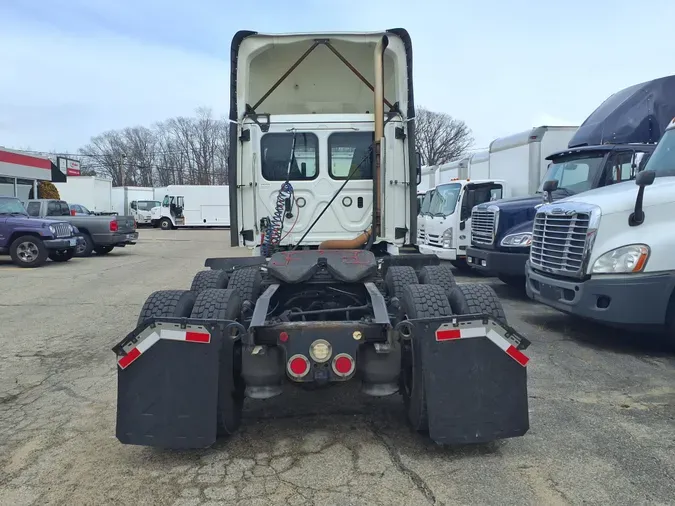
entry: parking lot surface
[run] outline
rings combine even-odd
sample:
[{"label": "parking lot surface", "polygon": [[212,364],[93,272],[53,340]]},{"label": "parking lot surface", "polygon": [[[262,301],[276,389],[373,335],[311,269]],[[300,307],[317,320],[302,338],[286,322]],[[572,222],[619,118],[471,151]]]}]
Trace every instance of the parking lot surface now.
[{"label": "parking lot surface", "polygon": [[0,505],[47,504],[233,504],[250,505],[603,504],[672,504],[675,497],[675,356],[647,336],[625,333],[581,322],[534,303],[494,279],[457,275],[460,282],[489,282],[500,295],[510,324],[531,340],[529,369],[530,431],[521,438],[472,447],[442,448],[411,432],[405,422],[401,397],[374,399],[360,394],[355,384],[312,393],[292,388],[271,401],[247,402],[241,432],[207,450],[177,452],[121,445],[115,438],[116,364],[110,348],[134,328],[141,305],[153,290],[187,288],[208,256],[246,255],[250,252],[230,250],[228,231],[159,231],[142,229],[139,244],[109,254],[31,270],[20,269],[3,260],[0,269]]}]

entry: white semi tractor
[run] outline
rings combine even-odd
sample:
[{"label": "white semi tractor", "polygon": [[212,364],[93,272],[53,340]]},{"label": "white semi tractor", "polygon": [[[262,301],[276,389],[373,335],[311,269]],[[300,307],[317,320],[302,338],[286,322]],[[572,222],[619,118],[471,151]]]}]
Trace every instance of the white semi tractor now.
[{"label": "white semi tractor", "polygon": [[[627,181],[595,189],[540,207],[536,213],[529,259],[526,268],[526,289],[529,297],[561,311],[614,326],[643,330],[663,330],[671,344],[675,343],[675,219],[675,119],[665,132],[643,170],[637,174],[635,181]],[[549,181],[545,189],[555,191],[558,181]]]}]

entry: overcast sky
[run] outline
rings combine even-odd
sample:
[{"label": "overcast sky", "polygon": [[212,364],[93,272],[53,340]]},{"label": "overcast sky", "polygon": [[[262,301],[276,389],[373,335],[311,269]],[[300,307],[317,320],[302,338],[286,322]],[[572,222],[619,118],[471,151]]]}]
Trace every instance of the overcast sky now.
[{"label": "overcast sky", "polygon": [[190,115],[198,106],[210,106],[219,115],[228,113],[229,49],[232,35],[239,29],[273,32],[329,30],[344,31],[372,31],[395,27],[407,28],[413,40],[416,104],[465,120],[474,133],[476,149],[487,145],[492,139],[544,124],[580,124],[608,95],[630,85],[673,73],[675,2],[667,0],[581,0],[528,2],[521,0],[444,1],[354,0],[258,0],[250,2],[219,0],[0,0],[0,146],[38,150],[74,152],[98,132],[130,126],[147,125],[176,115]]}]

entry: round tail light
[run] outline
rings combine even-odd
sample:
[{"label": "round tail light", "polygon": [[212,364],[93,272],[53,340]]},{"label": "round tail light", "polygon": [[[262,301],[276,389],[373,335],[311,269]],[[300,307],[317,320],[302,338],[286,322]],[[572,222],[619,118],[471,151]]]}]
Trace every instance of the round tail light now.
[{"label": "round tail light", "polygon": [[355,368],[355,361],[349,354],[343,353],[335,356],[332,363],[332,367],[335,374],[341,377],[345,377],[350,376],[354,372]]},{"label": "round tail light", "polygon": [[305,376],[309,371],[310,367],[309,360],[303,355],[298,354],[291,357],[288,362],[287,367],[288,372],[292,377],[297,378],[301,378]]}]

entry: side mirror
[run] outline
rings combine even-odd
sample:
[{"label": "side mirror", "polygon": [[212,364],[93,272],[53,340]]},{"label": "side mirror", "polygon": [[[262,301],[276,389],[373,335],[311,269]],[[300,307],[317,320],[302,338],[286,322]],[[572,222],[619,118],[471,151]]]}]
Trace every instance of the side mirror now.
[{"label": "side mirror", "polygon": [[650,185],[654,182],[656,173],[652,170],[644,171],[638,173],[635,180],[636,184],[639,187],[636,199],[634,211],[629,217],[629,226],[639,226],[644,222],[645,216],[643,209],[643,196],[645,187]]},{"label": "side mirror", "polygon": [[417,152],[416,153],[416,175],[417,173],[416,183],[418,186],[421,182],[421,178],[422,158],[421,153]]},{"label": "side mirror", "polygon": [[638,173],[635,180],[637,185],[642,188],[650,185],[654,182],[655,178],[655,171],[651,170],[647,171],[642,171]]},{"label": "side mirror", "polygon": [[553,200],[552,193],[558,189],[558,184],[559,184],[557,180],[549,180],[544,182],[543,186],[543,190],[546,195],[546,202],[550,204]]},{"label": "side mirror", "polygon": [[134,210],[138,209],[137,208],[137,206],[136,201],[132,201],[130,205],[130,208]]}]

